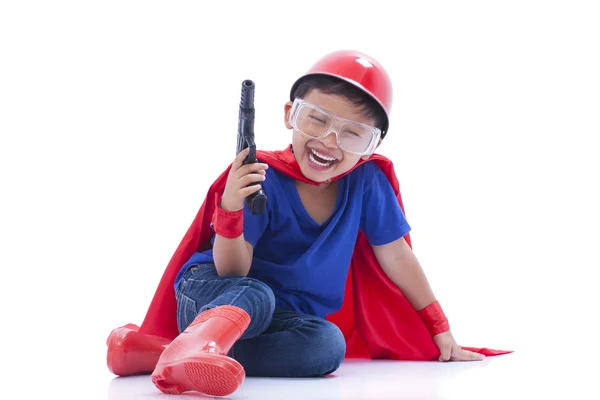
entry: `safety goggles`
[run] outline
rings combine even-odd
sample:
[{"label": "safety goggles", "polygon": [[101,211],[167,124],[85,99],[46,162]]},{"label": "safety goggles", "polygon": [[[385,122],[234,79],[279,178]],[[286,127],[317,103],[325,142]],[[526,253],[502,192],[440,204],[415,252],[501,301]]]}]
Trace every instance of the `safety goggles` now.
[{"label": "safety goggles", "polygon": [[381,130],[375,127],[338,117],[302,99],[296,98],[293,103],[290,113],[289,122],[296,131],[308,138],[323,140],[332,132],[335,132],[337,144],[343,151],[361,156],[366,155],[371,155],[375,149],[381,134]]}]

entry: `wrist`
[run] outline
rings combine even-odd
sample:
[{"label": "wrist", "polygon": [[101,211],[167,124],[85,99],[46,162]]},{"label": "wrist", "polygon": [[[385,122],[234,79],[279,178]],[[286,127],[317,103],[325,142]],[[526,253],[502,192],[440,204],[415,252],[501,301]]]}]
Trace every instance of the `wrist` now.
[{"label": "wrist", "polygon": [[231,239],[237,238],[243,234],[243,208],[236,211],[229,211],[221,206],[221,200],[219,195],[217,194],[215,198],[215,210],[212,218],[211,225],[214,231],[219,235]]},{"label": "wrist", "polygon": [[449,322],[442,309],[438,301],[436,301],[421,310],[417,312],[419,316],[427,328],[431,336],[434,336],[441,333],[446,332],[450,330],[449,326]]},{"label": "wrist", "polygon": [[217,196],[216,203],[216,207],[220,208],[224,211],[231,213],[234,213],[242,211],[244,207],[244,204],[232,204],[230,200],[224,196],[223,197],[219,199],[218,194]]}]

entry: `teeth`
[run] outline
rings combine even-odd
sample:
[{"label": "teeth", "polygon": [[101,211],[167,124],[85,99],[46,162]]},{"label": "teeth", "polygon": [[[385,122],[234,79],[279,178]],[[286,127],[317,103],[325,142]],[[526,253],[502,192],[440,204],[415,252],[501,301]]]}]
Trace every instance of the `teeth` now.
[{"label": "teeth", "polygon": [[313,149],[311,149],[312,152],[319,157],[325,160],[330,161],[334,161],[338,159],[334,157],[330,157],[322,154]]},{"label": "teeth", "polygon": [[316,160],[314,155],[311,151],[311,153],[309,153],[309,157],[312,162],[320,166],[325,167],[329,167],[331,164],[331,162],[325,163],[320,162]]}]

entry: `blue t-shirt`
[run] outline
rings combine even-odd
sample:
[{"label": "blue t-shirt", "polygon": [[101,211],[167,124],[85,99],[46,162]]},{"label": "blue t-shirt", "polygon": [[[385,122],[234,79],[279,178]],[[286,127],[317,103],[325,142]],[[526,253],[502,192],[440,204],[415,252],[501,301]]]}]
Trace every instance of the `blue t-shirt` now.
[{"label": "blue t-shirt", "polygon": [[[244,239],[254,247],[252,264],[248,276],[260,280],[271,287],[275,295],[277,308],[296,311],[317,316],[322,318],[339,310],[342,304],[347,275],[359,230],[363,231],[371,245],[384,245],[405,236],[410,229],[388,179],[374,162],[367,162],[339,180],[338,192],[335,208],[330,218],[320,225],[312,219],[302,204],[294,179],[271,168],[267,170],[263,188],[268,197],[267,210],[263,215],[252,215],[246,203],[244,214]],[[176,279],[176,287],[181,277],[191,265],[213,263],[212,250],[196,252],[182,268]]]}]

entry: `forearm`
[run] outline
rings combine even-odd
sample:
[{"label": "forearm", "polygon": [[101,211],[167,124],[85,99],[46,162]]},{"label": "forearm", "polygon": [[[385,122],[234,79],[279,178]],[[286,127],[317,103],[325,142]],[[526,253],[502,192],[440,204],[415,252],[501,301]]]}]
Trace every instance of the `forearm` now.
[{"label": "forearm", "polygon": [[415,310],[421,310],[436,301],[435,296],[423,270],[419,262],[410,248],[409,248],[404,239],[399,239],[397,242],[374,249],[376,255],[384,271],[390,280],[399,288]]},{"label": "forearm", "polygon": [[435,296],[420,264],[412,252],[403,255],[398,261],[396,268],[391,269],[388,276],[400,289],[414,308],[419,311],[437,300]]},{"label": "forearm", "polygon": [[222,204],[217,206],[212,221],[214,230],[216,235],[213,245],[213,258],[217,272],[219,276],[247,276],[251,265],[253,253],[253,247],[247,243],[244,237],[244,219],[243,210],[229,211],[221,207]]},{"label": "forearm", "polygon": [[434,295],[429,283],[418,260],[404,239],[402,238],[391,243],[378,247],[374,247],[375,254],[382,268],[388,277],[401,291],[412,306],[414,308],[432,336],[435,336],[449,330],[449,325],[447,319]]},{"label": "forearm", "polygon": [[252,256],[248,245],[244,238],[243,234],[235,238],[230,239],[217,234],[213,246],[213,257],[216,269],[219,276],[248,276],[252,261]]}]

